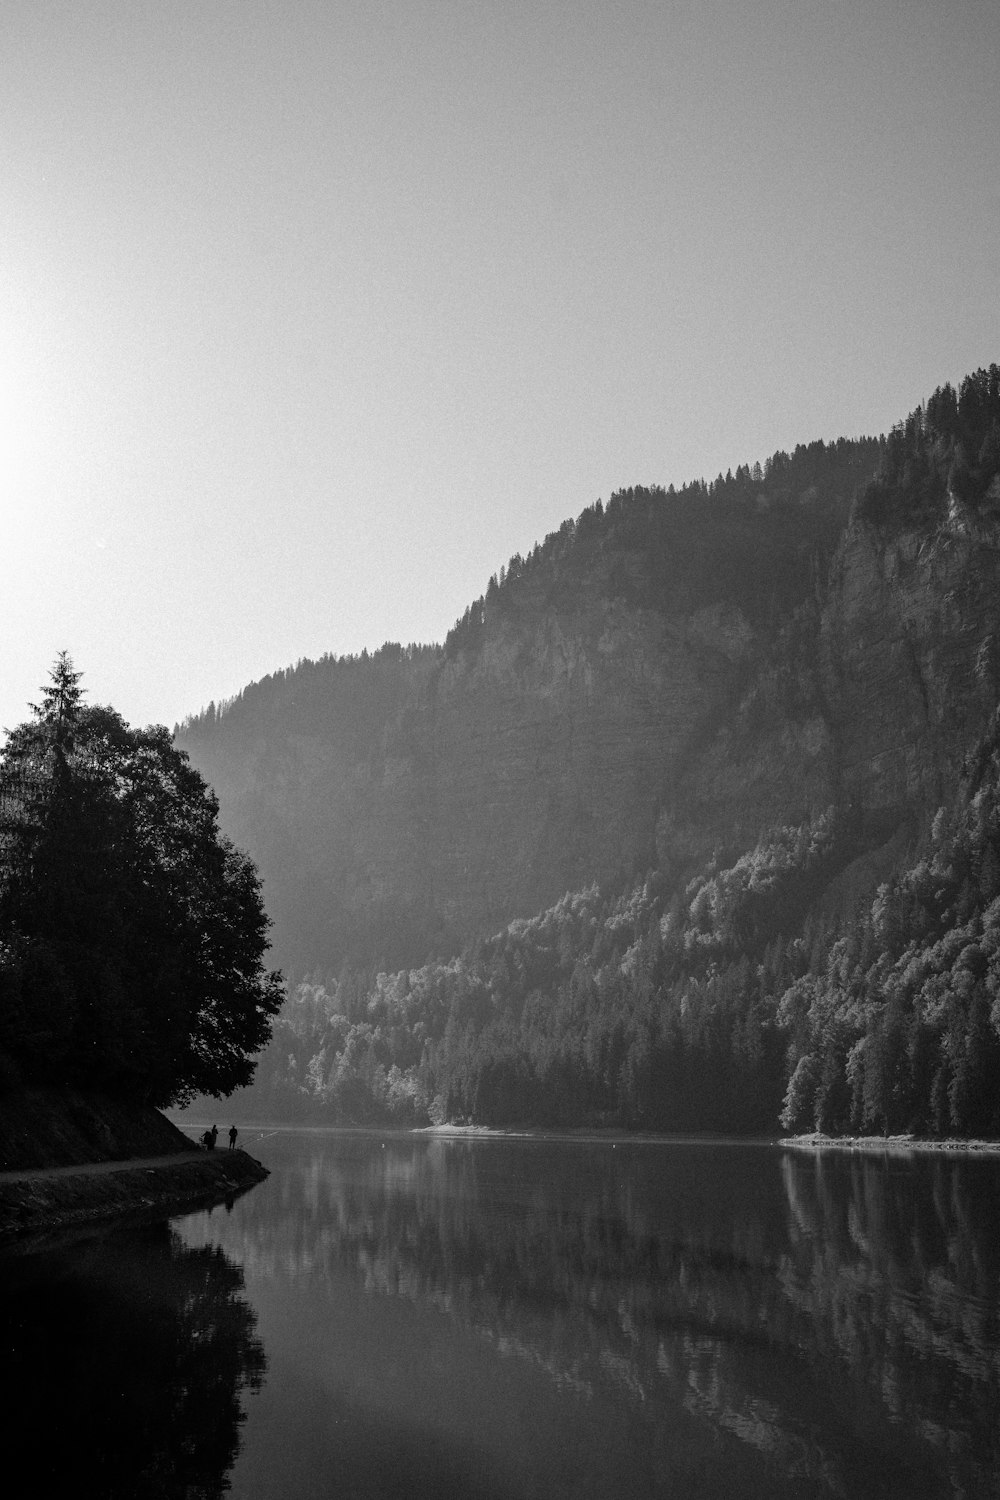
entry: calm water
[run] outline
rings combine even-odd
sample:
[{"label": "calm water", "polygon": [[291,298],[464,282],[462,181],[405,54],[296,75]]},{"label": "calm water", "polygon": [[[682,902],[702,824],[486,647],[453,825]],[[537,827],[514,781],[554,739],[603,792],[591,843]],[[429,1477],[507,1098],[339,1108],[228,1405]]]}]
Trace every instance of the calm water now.
[{"label": "calm water", "polygon": [[138,1496],[333,1497],[849,1497],[1000,1496],[1000,1160],[797,1155],[768,1146],[413,1137],[289,1132],[246,1143],[273,1171],[269,1180],[230,1207],[5,1263],[1,1378],[15,1394],[5,1409],[5,1473],[25,1457],[32,1477],[23,1492]]}]

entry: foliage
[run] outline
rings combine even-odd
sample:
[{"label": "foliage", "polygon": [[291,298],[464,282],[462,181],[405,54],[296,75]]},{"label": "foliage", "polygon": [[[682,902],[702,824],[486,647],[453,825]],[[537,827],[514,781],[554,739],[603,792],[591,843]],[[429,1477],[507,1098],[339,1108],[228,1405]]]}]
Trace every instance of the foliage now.
[{"label": "foliage", "polygon": [[457,957],[394,973],[312,975],[294,989],[284,1007],[247,1106],[261,1113],[417,1123],[457,1116],[490,1123],[613,1124],[662,1129],[763,1130],[774,1122],[783,1089],[783,1051],[769,996],[784,959],[780,934],[796,922],[819,874],[844,856],[848,843],[827,814],[798,829],[782,829],[732,866],[703,874],[673,899],[658,875],[619,897],[605,896],[595,887],[569,895],[533,919],[516,921],[490,939],[471,944]]},{"label": "foliage", "polygon": [[951,808],[941,808],[931,823],[920,857],[878,889],[870,905],[834,939],[781,998],[777,1017],[787,1034],[789,1083],[781,1122],[789,1129],[855,1130],[991,1136],[1000,1134],[1000,719],[996,719]]},{"label": "foliage", "polygon": [[1000,366],[993,364],[964,378],[957,393],[950,384],[938,388],[923,406],[917,408],[890,432],[879,472],[859,497],[859,515],[881,529],[906,523],[934,531],[956,507],[974,516],[1000,511]]},{"label": "foliage", "polygon": [[672,612],[692,611],[720,600],[740,606],[754,623],[766,623],[769,616],[791,610],[809,596],[817,577],[829,562],[846,521],[855,492],[871,478],[883,456],[884,440],[864,438],[799,444],[791,454],[778,450],[765,464],[743,465],[708,483],[698,480],[680,488],[632,487],[615,492],[605,505],[600,500],[551,534],[525,557],[515,554],[448,634],[444,647],[446,658],[480,650],[495,622],[511,611],[572,605],[581,578],[598,556],[611,568],[613,594],[635,606],[665,608]]},{"label": "foliage", "polygon": [[97,1085],[157,1105],[186,1100],[196,1092],[223,1094],[248,1081],[281,999],[280,977],[263,970],[268,925],[255,868],[217,829],[217,800],[162,727],[133,730],[110,708],[83,706],[78,674],[63,653],[31,720],[11,731],[0,758],[0,1042],[7,1077]]},{"label": "foliage", "polygon": [[268,1115],[419,1125],[451,1118],[493,1124],[606,1125],[667,1130],[771,1131],[779,1121],[787,1129],[1000,1135],[1000,732],[995,731],[950,809],[940,811],[897,874],[849,911],[823,916],[823,892],[852,869],[863,844],[859,828],[830,811],[799,826],[779,829],[732,863],[706,870],[673,892],[657,875],[617,898],[589,887],[447,960],[402,971],[308,976],[288,996],[245,1109]]}]

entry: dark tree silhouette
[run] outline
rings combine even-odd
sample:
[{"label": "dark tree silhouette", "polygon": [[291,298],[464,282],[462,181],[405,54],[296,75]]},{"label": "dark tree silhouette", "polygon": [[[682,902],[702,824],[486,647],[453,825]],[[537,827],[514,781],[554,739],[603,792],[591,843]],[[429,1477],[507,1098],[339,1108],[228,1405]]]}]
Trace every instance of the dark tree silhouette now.
[{"label": "dark tree silhouette", "polygon": [[0,757],[0,999],[0,1048],[15,1071],[28,1078],[94,1084],[157,1106],[188,1100],[195,1092],[225,1094],[248,1081],[281,999],[280,975],[264,971],[268,925],[255,866],[218,831],[216,798],[161,726],[132,730],[111,708],[83,706],[78,673],[63,652],[29,721],[11,731]]}]

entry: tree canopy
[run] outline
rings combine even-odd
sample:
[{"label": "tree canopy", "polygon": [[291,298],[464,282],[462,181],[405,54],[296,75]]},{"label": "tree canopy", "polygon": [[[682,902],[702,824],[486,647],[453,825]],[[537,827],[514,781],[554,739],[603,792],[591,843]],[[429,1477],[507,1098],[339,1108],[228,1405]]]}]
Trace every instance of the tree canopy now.
[{"label": "tree canopy", "polygon": [[282,997],[281,976],[264,968],[269,926],[256,867],[219,831],[217,799],[161,725],[133,730],[112,708],[84,705],[79,673],[62,652],[30,720],[9,732],[0,761],[0,1076],[9,1081],[71,1082],[103,1088],[159,1106],[187,1101],[197,1093],[225,1095],[252,1078],[255,1055],[266,1042]]}]

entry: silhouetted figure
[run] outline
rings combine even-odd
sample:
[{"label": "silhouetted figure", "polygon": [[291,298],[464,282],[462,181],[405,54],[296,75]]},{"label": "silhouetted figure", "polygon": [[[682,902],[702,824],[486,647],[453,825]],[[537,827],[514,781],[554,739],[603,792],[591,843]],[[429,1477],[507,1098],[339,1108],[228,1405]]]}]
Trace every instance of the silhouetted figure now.
[{"label": "silhouetted figure", "polygon": [[212,1150],[214,1145],[213,1135],[211,1129],[206,1129],[201,1138],[206,1150]]},{"label": "silhouetted figure", "polygon": [[218,1133],[218,1129],[217,1125],[213,1124],[210,1134],[211,1138],[210,1149],[214,1149],[216,1144]]},{"label": "silhouetted figure", "polygon": [[236,1125],[232,1125],[228,1133],[229,1143],[229,1149],[234,1151],[238,1134]]}]

